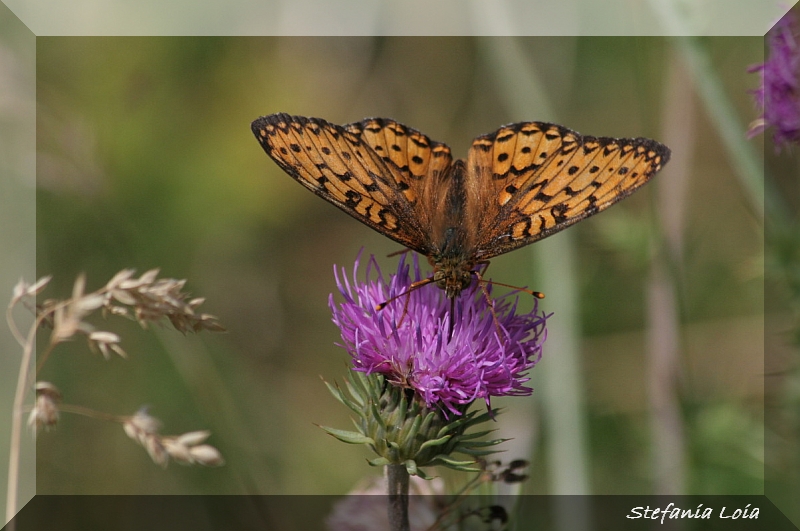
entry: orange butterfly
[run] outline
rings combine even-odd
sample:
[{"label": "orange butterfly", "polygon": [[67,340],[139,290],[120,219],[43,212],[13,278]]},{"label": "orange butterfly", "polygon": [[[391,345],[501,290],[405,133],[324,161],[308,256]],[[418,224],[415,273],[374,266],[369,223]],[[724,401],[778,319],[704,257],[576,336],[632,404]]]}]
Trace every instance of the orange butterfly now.
[{"label": "orange butterfly", "polygon": [[307,188],[380,233],[427,257],[434,269],[433,276],[417,284],[436,283],[452,299],[470,285],[473,275],[481,279],[476,267],[489,259],[546,237],[611,206],[646,183],[670,158],[670,149],[646,138],[623,139],[583,136],[560,125],[538,122],[523,122],[504,126],[494,132],[475,138],[466,158],[453,161],[449,147],[391,119],[371,118],[340,127],[321,119],[278,114],[257,118],[251,128],[264,150],[282,169]]}]

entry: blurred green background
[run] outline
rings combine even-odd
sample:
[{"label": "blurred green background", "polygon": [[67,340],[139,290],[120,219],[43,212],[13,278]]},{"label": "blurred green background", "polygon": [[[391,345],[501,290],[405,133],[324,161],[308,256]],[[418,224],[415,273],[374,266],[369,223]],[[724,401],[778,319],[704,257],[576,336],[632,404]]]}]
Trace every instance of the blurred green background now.
[{"label": "blurred green background", "polygon": [[[188,279],[187,290],[207,299],[202,309],[217,316],[229,332],[185,337],[167,327],[142,332],[135,323],[118,320],[103,326],[120,334],[130,358],[105,361],[79,341],[58,348],[39,376],[61,388],[67,402],[125,415],[147,403],[168,435],[207,428],[228,462],[223,468],[158,467],[115,425],[65,414],[57,430],[38,437],[38,493],[113,494],[175,493],[342,494],[375,470],[366,466],[367,450],[338,443],[313,424],[349,428],[348,411],[330,396],[319,378],[341,381],[349,363],[327,309],[334,263],[350,267],[362,247],[392,271],[398,246],[298,186],[264,154],[248,127],[255,117],[275,112],[313,116],[343,124],[371,116],[391,117],[449,145],[463,158],[473,138],[509,122],[546,119],[595,136],[650,137],[674,147],[673,161],[643,190],[609,210],[546,241],[492,260],[491,278],[546,292],[542,309],[576,317],[566,328],[552,329],[542,362],[533,371],[534,396],[501,402],[510,409],[496,427],[516,438],[506,458],[525,457],[533,461],[525,493],[562,493],[571,483],[555,480],[550,453],[558,438],[549,419],[560,418],[561,401],[542,400],[542,387],[560,388],[561,381],[548,380],[548,362],[558,359],[565,340],[576,348],[578,379],[563,384],[575,399],[584,427],[578,447],[585,465],[574,489],[599,494],[656,493],[670,484],[689,494],[759,494],[764,489],[764,240],[759,199],[743,182],[736,141],[756,114],[747,91],[759,83],[745,68],[764,59],[762,38],[702,38],[688,52],[676,39],[642,38],[37,38],[37,274],[55,277],[45,296],[68,297],[76,274],[86,272],[90,290],[100,287],[121,268],[160,268],[164,276]],[[715,112],[690,66],[692,57],[708,59],[703,74],[724,98]],[[677,357],[666,359],[666,372],[658,373],[659,316],[665,316]],[[662,382],[669,416],[654,406],[653,384]],[[572,309],[560,310],[568,297],[553,281],[565,277],[575,295]],[[676,451],[672,470],[659,433],[671,433],[666,452]],[[754,154],[764,150],[762,137],[750,141]]]}]

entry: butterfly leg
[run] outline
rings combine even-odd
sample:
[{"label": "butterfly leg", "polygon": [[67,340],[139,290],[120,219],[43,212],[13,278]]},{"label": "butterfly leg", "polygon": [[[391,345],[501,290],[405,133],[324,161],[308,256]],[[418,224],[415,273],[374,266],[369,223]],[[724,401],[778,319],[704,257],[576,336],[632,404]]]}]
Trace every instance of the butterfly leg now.
[{"label": "butterfly leg", "polygon": [[411,249],[405,248],[406,249],[399,250],[391,253],[386,256],[388,257],[392,257],[402,255],[404,254],[412,251]]},{"label": "butterfly leg", "polygon": [[[397,324],[397,328],[399,329],[403,322],[407,314],[408,310],[408,306],[410,301],[410,297],[411,289],[409,289],[403,294],[405,298],[404,304],[403,311],[399,320]],[[412,286],[413,288],[413,283]]]},{"label": "butterfly leg", "polygon": [[[482,275],[487,270],[484,267],[483,273],[473,269],[472,273],[477,279],[479,285],[488,304],[498,335],[498,339],[503,338],[502,328],[496,316],[494,301],[490,296],[489,292],[486,286],[489,282],[484,279]],[[488,269],[489,261],[487,261],[477,263],[480,264],[485,263]]]}]

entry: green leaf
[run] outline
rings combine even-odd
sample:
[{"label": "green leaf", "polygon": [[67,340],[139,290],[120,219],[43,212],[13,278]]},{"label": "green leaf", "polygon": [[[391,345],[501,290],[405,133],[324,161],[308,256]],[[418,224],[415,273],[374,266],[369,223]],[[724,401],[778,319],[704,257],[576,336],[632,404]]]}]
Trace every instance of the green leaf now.
[{"label": "green leaf", "polygon": [[430,476],[425,473],[421,468],[417,468],[416,471],[415,475],[419,477],[424,480],[431,480],[435,478],[437,476]]},{"label": "green leaf", "polygon": [[361,408],[355,403],[347,397],[337,384],[336,388],[327,382],[324,382],[327,387],[337,400],[349,408],[355,413],[359,415],[359,416],[363,414],[362,408]]},{"label": "green leaf", "polygon": [[383,385],[383,376],[374,373],[368,376],[365,372],[360,371],[356,371],[361,384],[370,396],[380,396]]},{"label": "green leaf", "polygon": [[473,417],[474,411],[466,414],[462,417],[456,420],[445,425],[441,428],[437,434],[437,437],[440,437],[450,432],[453,432],[457,430],[463,425],[469,422],[472,415]]},{"label": "green leaf", "polygon": [[357,404],[363,408],[367,399],[366,400],[366,396],[368,396],[363,388],[360,388],[351,381],[348,377],[345,381],[345,384],[350,395]]},{"label": "green leaf", "polygon": [[324,426],[318,426],[322,429],[339,440],[346,443],[353,444],[374,444],[374,440],[361,434],[361,433],[343,430],[340,430]]},{"label": "green leaf", "polygon": [[[442,427],[438,432],[437,437],[440,437],[448,433],[452,433],[460,430],[465,431],[470,427],[493,419],[492,418],[488,411],[477,416],[477,412],[474,410],[468,412],[460,418]],[[498,409],[493,410],[496,417],[501,410]]]},{"label": "green leaf", "polygon": [[499,409],[493,409],[491,415],[489,411],[485,411],[481,414],[476,416],[470,420],[470,425],[478,424],[481,423],[496,419],[502,411]]},{"label": "green leaf", "polygon": [[457,436],[455,440],[463,441],[480,438],[497,431],[495,428],[490,430],[486,430],[478,432],[467,433]]},{"label": "green leaf", "polygon": [[444,436],[437,439],[427,440],[420,446],[419,451],[423,450],[430,447],[442,445],[452,438],[449,434]]},{"label": "green leaf", "polygon": [[326,386],[331,394],[335,396],[340,402],[344,402],[343,392],[337,387],[324,380],[322,381]]},{"label": "green leaf", "polygon": [[481,472],[481,470],[482,469],[469,466],[457,466],[455,465],[443,464],[443,466],[454,470],[466,472]]},{"label": "green leaf", "polygon": [[436,418],[436,414],[434,411],[430,411],[425,417],[421,426],[420,429],[423,433],[428,433],[431,424]]},{"label": "green leaf", "polygon": [[375,402],[371,401],[370,402],[368,407],[370,415],[374,421],[380,427],[383,432],[387,432],[387,426],[385,421],[381,414],[381,413]]},{"label": "green leaf", "polygon": [[351,418],[350,420],[358,432],[363,434],[365,431],[362,425],[358,420]]},{"label": "green leaf", "polygon": [[407,429],[403,430],[400,432],[403,436],[400,442],[401,446],[406,446],[413,441],[416,436],[419,432],[420,427],[422,422],[422,418],[417,414],[412,422],[411,426]]},{"label": "green leaf", "polygon": [[387,458],[383,457],[379,457],[371,460],[368,460],[368,463],[372,466],[384,466],[392,464]]},{"label": "green leaf", "polygon": [[466,442],[458,447],[460,448],[476,448],[494,446],[512,440],[507,438],[503,438],[501,439],[495,439],[487,441],[476,441]]},{"label": "green leaf", "polygon": [[445,455],[440,454],[435,457],[432,461],[439,461],[448,466],[468,466],[477,464],[475,460],[467,460],[469,461],[458,460]]},{"label": "green leaf", "polygon": [[408,402],[406,398],[406,394],[399,390],[400,396],[400,400],[398,405],[395,410],[398,414],[397,425],[399,426],[403,424],[406,419],[406,415],[408,411]]},{"label": "green leaf", "polygon": [[480,450],[474,449],[476,450],[465,448],[458,448],[456,451],[460,453],[477,457],[481,457],[499,453],[505,452],[505,450]]}]

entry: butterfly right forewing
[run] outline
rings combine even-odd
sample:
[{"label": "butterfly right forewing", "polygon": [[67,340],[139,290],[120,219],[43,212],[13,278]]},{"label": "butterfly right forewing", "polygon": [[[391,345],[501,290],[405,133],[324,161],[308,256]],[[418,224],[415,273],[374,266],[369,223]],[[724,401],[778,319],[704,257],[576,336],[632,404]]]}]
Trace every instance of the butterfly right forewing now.
[{"label": "butterfly right forewing", "polygon": [[355,124],[342,127],[320,119],[290,116],[286,114],[275,114],[257,119],[252,123],[252,130],[267,154],[285,171],[304,186],[367,225],[407,247],[425,254],[430,252],[428,235],[418,218],[414,203],[410,201],[403,184],[408,179],[394,163],[387,162],[375,151],[372,143]]},{"label": "butterfly right forewing", "polygon": [[[478,247],[486,249],[503,239],[508,225],[517,213],[512,206],[519,200],[521,189],[531,186],[531,176],[541,175],[541,170],[553,156],[566,143],[574,142],[574,137],[569,130],[560,126],[536,122],[509,124],[492,133],[479,136],[474,141],[468,154],[467,167],[475,179],[479,181],[481,216],[478,229],[479,237]],[[501,254],[493,251],[492,255]]]}]

